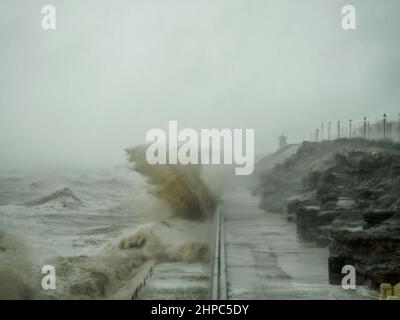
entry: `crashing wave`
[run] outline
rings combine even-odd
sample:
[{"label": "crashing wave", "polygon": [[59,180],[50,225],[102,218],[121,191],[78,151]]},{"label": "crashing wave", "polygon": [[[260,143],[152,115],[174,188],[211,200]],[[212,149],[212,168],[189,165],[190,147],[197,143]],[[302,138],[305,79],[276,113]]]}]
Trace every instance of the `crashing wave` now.
[{"label": "crashing wave", "polygon": [[[149,165],[145,158],[145,150],[142,146],[127,150],[129,161],[132,165],[132,169],[146,178],[148,183],[151,187],[150,193],[153,197],[148,194],[144,198],[145,202],[144,211],[153,210],[155,204],[162,221],[156,219],[150,224],[139,227],[119,239],[115,240],[97,252],[90,255],[55,257],[46,262],[56,267],[57,277],[57,290],[41,290],[39,281],[32,283],[20,278],[13,281],[3,296],[12,295],[11,288],[20,286],[21,290],[15,294],[16,298],[26,299],[25,293],[27,285],[32,293],[28,298],[39,299],[130,299],[133,291],[143,281],[143,273],[151,266],[156,263],[167,262],[176,262],[189,263],[195,262],[206,263],[209,258],[209,220],[205,219],[213,213],[217,201],[202,179],[200,165]],[[65,188],[45,196],[23,204],[29,206],[39,206],[51,203],[69,205],[83,205],[82,201],[72,193],[71,189]],[[137,215],[140,210],[133,196],[133,212]],[[135,194],[140,194],[143,189],[136,188]]]},{"label": "crashing wave", "polygon": [[146,159],[146,146],[138,146],[127,150],[128,160],[132,165],[131,169],[144,176],[153,188],[150,192],[153,196],[166,202],[175,216],[196,219],[201,219],[211,215],[214,211],[216,204],[216,199],[205,184],[201,177],[201,165],[161,164],[150,165]]},{"label": "crashing wave", "polygon": [[71,299],[130,299],[135,288],[139,285],[143,278],[143,271],[151,265],[158,262],[205,262],[208,258],[208,248],[206,240],[193,237],[182,243],[172,241],[168,235],[172,231],[181,239],[185,232],[172,229],[164,224],[153,224],[142,227],[130,234],[113,242],[94,255],[88,255],[54,258],[48,262],[57,269],[57,289],[50,292],[44,292],[45,296],[38,298]]},{"label": "crashing wave", "polygon": [[0,229],[0,300],[6,299],[11,300],[30,299],[32,295],[31,285],[30,281],[34,278],[30,270],[28,258],[29,254],[27,249],[21,240],[14,234],[6,233],[4,230]]}]

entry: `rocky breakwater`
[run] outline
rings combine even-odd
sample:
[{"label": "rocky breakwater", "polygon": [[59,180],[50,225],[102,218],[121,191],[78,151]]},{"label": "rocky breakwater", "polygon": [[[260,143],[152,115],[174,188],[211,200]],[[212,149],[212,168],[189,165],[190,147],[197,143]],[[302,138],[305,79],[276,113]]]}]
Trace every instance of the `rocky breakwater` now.
[{"label": "rocky breakwater", "polygon": [[[348,264],[355,266],[357,277],[357,283],[365,283],[377,287],[382,283],[388,283],[395,284],[400,282],[400,213],[395,213],[392,217],[370,228],[358,231],[352,231],[337,229],[332,232],[332,240],[330,246],[330,265],[334,264],[340,261],[342,265]],[[332,270],[331,279],[334,284],[340,271]]]},{"label": "rocky breakwater", "polygon": [[[400,156],[395,154],[382,153],[362,154],[361,158],[354,163],[356,168],[355,183],[356,196],[354,200],[355,205],[349,212],[357,212],[359,216],[359,223],[355,225],[353,229],[347,227],[340,217],[336,218],[337,225],[332,224],[330,235],[330,263],[336,263],[339,259],[343,263],[352,265],[356,268],[358,283],[367,283],[377,287],[384,282],[395,284],[400,282],[400,167]],[[331,278],[335,279],[334,273]]]},{"label": "rocky breakwater", "polygon": [[366,283],[376,286],[383,282],[395,284],[400,281],[400,156],[396,150],[378,150],[350,148],[348,143],[332,142],[328,148],[329,143],[316,144],[306,143],[287,161],[264,174],[261,185],[269,185],[258,192],[262,198],[260,206],[267,210],[271,209],[269,202],[271,198],[273,207],[278,208],[277,203],[286,208],[289,220],[295,221],[300,235],[323,246],[329,246],[330,255],[329,262],[331,283],[337,284],[342,277],[341,270],[346,263],[356,267],[357,283]]}]

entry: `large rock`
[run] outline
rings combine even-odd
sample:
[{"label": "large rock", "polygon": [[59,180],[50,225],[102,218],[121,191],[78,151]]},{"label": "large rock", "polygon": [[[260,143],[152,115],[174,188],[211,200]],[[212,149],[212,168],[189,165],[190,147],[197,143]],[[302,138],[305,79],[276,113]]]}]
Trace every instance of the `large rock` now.
[{"label": "large rock", "polygon": [[367,154],[359,161],[359,165],[358,165],[360,173],[371,173],[383,167],[386,167],[391,165],[393,161],[393,157],[391,154],[383,153],[375,153],[371,154]]},{"label": "large rock", "polygon": [[315,223],[319,226],[328,225],[326,224],[331,224],[335,219],[337,217],[341,214],[341,212],[337,210],[328,210],[326,211],[321,211],[317,214]]},{"label": "large rock", "polygon": [[300,226],[308,227],[317,225],[316,224],[316,218],[319,212],[320,208],[317,206],[302,206],[297,209],[296,214],[297,220],[297,224]]},{"label": "large rock", "polygon": [[396,213],[390,218],[378,225],[369,229],[360,231],[336,230],[331,233],[333,240],[330,245],[330,257],[340,258],[356,267],[358,277],[365,279],[367,283],[377,287],[383,282],[387,282],[395,284],[400,280],[400,215]]},{"label": "large rock", "polygon": [[394,211],[389,210],[375,209],[375,210],[364,213],[363,216],[364,221],[367,222],[367,227],[371,227],[381,223],[386,220],[392,217],[395,213]]},{"label": "large rock", "polygon": [[296,212],[300,207],[311,206],[316,205],[317,203],[316,196],[314,192],[312,193],[307,193],[303,194],[293,197],[289,198],[287,202],[286,209],[287,213],[290,214],[296,213]]}]

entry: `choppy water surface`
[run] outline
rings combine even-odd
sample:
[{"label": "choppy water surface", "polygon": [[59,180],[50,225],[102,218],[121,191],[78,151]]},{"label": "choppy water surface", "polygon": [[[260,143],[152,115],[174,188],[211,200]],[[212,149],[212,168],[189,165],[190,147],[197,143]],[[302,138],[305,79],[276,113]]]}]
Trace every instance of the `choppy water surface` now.
[{"label": "choppy water surface", "polygon": [[[25,267],[17,268],[20,277],[28,282],[40,273],[42,266],[49,263],[56,265],[58,286],[51,298],[129,298],[134,290],[143,268],[150,263],[170,263],[170,268],[157,267],[157,278],[162,279],[167,273],[170,280],[175,279],[168,296],[176,297],[183,294],[192,292],[192,284],[186,280],[181,283],[181,288],[173,289],[185,276],[185,269],[191,275],[193,267],[198,269],[198,276],[203,279],[195,298],[205,298],[204,287],[208,285],[208,269],[204,258],[207,245],[207,224],[174,216],[168,204],[149,193],[149,186],[143,177],[125,168],[115,168],[111,170],[68,170],[25,172],[0,171],[0,228],[6,236],[0,239],[2,263],[0,267],[14,268],[16,264]],[[151,281],[153,287],[157,287],[158,283],[155,276]],[[26,271],[25,265],[29,266],[31,274]],[[158,292],[159,298],[163,298],[163,292]],[[31,286],[37,288],[37,280]]]},{"label": "choppy water surface", "polygon": [[[134,214],[130,208],[122,206],[123,201],[134,182],[139,180],[135,174],[123,168],[106,171],[100,170],[89,171],[71,170],[63,170],[61,174],[56,172],[0,172],[0,227],[19,236],[23,241],[29,245],[33,259],[36,265],[42,265],[49,257],[57,255],[75,255],[92,253],[106,243],[122,234],[127,229],[142,222],[139,216]],[[67,187],[82,203],[77,202],[67,196],[53,199],[39,205],[25,205],[27,202],[44,197]]]}]

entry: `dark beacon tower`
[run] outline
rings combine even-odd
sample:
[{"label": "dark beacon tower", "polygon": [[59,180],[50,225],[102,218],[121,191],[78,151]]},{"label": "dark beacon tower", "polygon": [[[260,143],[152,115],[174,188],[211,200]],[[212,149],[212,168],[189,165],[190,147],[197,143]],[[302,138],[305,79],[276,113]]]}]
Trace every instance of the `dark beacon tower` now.
[{"label": "dark beacon tower", "polygon": [[284,148],[288,145],[287,141],[287,137],[283,134],[279,137],[279,149],[283,149]]}]

